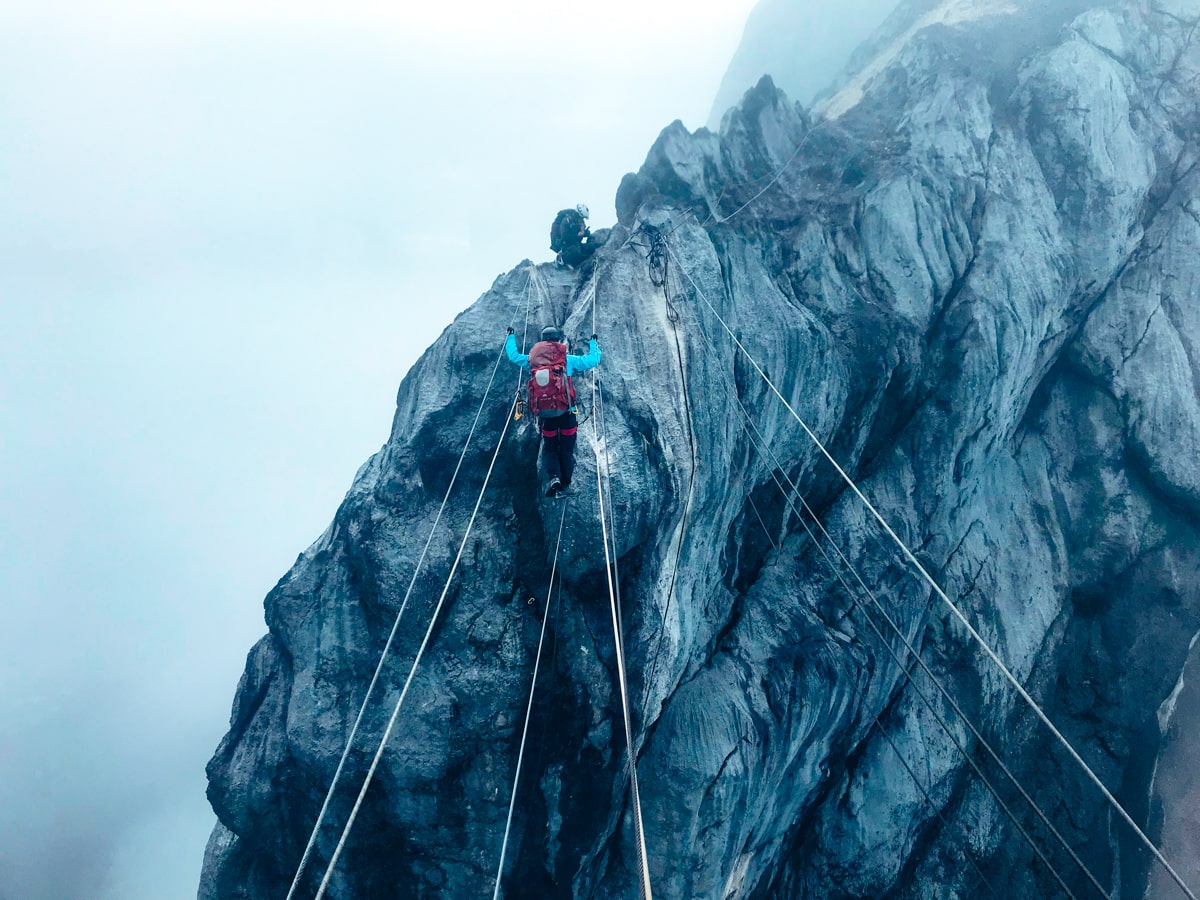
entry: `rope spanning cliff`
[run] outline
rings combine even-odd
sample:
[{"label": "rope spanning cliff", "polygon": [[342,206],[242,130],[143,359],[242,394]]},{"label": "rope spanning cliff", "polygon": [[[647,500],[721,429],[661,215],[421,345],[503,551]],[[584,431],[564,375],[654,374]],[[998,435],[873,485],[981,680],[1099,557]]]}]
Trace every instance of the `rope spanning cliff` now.
[{"label": "rope spanning cliff", "polygon": [[[799,415],[736,335],[689,274],[681,268],[697,295],[729,336],[737,349],[750,364],[795,421],[896,546],[906,560],[959,621],[1020,697],[1046,727],[1088,778],[1099,790],[1112,808],[1130,828],[1187,897],[1195,900],[1195,895],[1151,840],[1052,721],[958,607],[932,577],[911,550],[832,455],[811,428]],[[1101,892],[1106,893],[1080,861],[1080,866]],[[667,244],[673,259],[680,265],[678,258]],[[910,647],[910,651],[920,661],[919,655]]]},{"label": "rope spanning cliff", "polygon": [[[514,812],[531,719],[538,676],[541,663],[547,624],[549,620],[554,587],[562,541],[562,536],[570,501],[563,501],[563,507],[556,537],[554,553],[533,671],[531,678],[529,696],[523,725],[507,815],[493,893],[493,900],[499,900],[501,893],[501,885]],[[561,599],[561,581],[559,582],[559,593]]]},{"label": "rope spanning cliff", "polygon": [[[909,657],[923,672],[983,748],[1088,880],[1103,897],[1108,893],[1006,764],[978,727],[962,709],[941,679],[932,672],[903,630],[886,611],[857,569],[845,555],[803,495],[800,488],[787,474],[782,463],[737,394],[736,388],[725,377],[722,384],[743,415],[743,427],[756,451],[771,462],[771,477],[787,508],[794,516],[852,603],[848,615],[859,609],[872,633],[899,668],[910,671],[875,620],[868,615],[860,600],[865,597],[885,621],[892,634],[904,645]],[[1075,896],[1061,875],[1008,805],[925,693],[914,685],[914,690],[947,737],[1044,867],[1068,896]],[[941,818],[941,813],[902,756],[901,762],[928,803]],[[697,317],[695,325],[702,338],[715,354],[716,348]],[[899,757],[900,753],[876,717],[875,724]],[[845,568],[857,582],[858,591],[851,587],[842,574]],[[990,879],[980,870],[981,880],[992,890]],[[970,854],[965,855],[978,871],[978,864]],[[828,554],[827,545],[837,557],[837,562]],[[801,503],[798,510],[793,497]]]},{"label": "rope spanning cliff", "polygon": [[503,351],[497,356],[488,385],[484,393],[452,475],[432,525],[385,644],[347,739],[333,777],[328,788],[287,894],[287,900],[292,900],[296,893],[337,787],[344,771],[345,764],[398,633],[403,617],[449,499],[452,493],[481,417],[486,407],[503,355]]},{"label": "rope spanning cliff", "polygon": [[[610,540],[606,504],[611,513],[611,499],[605,496],[604,484],[608,471],[607,459],[601,452],[607,453],[607,436],[603,428],[604,418],[601,411],[602,393],[599,375],[593,371],[592,386],[593,398],[597,496],[604,550],[605,570],[613,629],[623,722],[626,740],[627,763],[639,867],[639,889],[642,900],[653,900],[637,770],[637,755],[629,706],[624,647],[624,633],[621,621],[615,543],[610,556]],[[596,309],[598,294],[598,269],[593,269],[591,297],[593,333],[596,327]]]},{"label": "rope spanning cliff", "polygon": [[[948,893],[1036,896],[1188,896],[1199,873],[1188,833],[1187,739],[1175,735],[1190,695],[1180,680],[1200,629],[1199,402],[1195,395],[1200,239],[1194,229],[1200,21],[1177,21],[1159,6],[1121,2],[1075,14],[1030,6],[913,32],[835,125],[815,122],[764,80],[714,133],[670,125],[617,193],[618,224],[582,271],[522,262],[459,316],[403,380],[387,445],[360,470],[330,529],[292,568],[265,601],[269,632],[251,653],[227,734],[208,769],[217,818],[200,898],[281,895],[299,857],[289,897],[306,893],[330,818],[344,819],[334,787],[367,771],[362,731],[382,732],[388,709],[375,709],[384,660],[419,649],[374,784],[322,879],[329,896],[416,895],[652,896],[673,897],[919,896],[932,883]],[[607,352],[577,473],[598,483],[551,513],[537,486],[536,437],[493,397],[495,322],[553,323],[571,335],[603,329]],[[477,426],[501,438],[493,452],[458,446],[475,406]],[[526,601],[547,591],[536,646]],[[411,627],[404,584],[433,616]],[[382,645],[385,649],[353,726],[350,713]],[[470,533],[456,549],[438,541],[448,522]],[[470,521],[450,495],[480,489]],[[553,635],[555,680],[547,685],[545,638]],[[1008,27],[1018,44],[988,53]],[[523,703],[521,735],[507,726]]]}]

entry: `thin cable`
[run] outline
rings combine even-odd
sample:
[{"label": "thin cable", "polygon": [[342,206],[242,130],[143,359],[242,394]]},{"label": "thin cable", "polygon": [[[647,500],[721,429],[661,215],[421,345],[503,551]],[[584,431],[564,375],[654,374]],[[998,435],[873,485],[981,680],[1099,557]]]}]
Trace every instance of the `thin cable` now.
[{"label": "thin cable", "polygon": [[[762,456],[769,457],[773,467],[770,474],[788,509],[802,527],[852,602],[847,614],[858,608],[867,616],[868,624],[884,644],[899,666],[907,672],[907,668],[894,653],[881,632],[860,604],[854,590],[846,583],[839,568],[830,557],[791,498],[795,496],[847,570],[855,577],[862,591],[884,618],[947,701],[1053,836],[1102,895],[1107,894],[1073,849],[975,726],[958,705],[948,691],[926,666],[899,626],[893,621],[875,595],[829,533],[801,493],[799,486],[793,482],[740,398],[734,388],[731,393],[744,418],[743,426],[754,450]],[[1038,857],[1044,862],[1057,880],[1062,880],[987,781],[982,780]],[[717,352],[701,326],[701,333],[711,349]],[[777,470],[789,487],[786,491],[775,474]],[[726,375],[724,379],[727,390],[732,388]],[[937,712],[930,705],[930,712],[937,718]],[[958,743],[953,735],[947,732],[953,742]]]},{"label": "thin cable", "polygon": [[[594,370],[592,379],[593,407],[596,412],[593,430],[597,469],[597,491],[605,553],[606,573],[613,619],[617,661],[627,747],[636,840],[638,850],[642,897],[646,900],[653,900],[636,767],[636,756],[629,708],[623,648],[623,633],[615,529],[615,515],[609,502],[607,515],[614,518],[611,553],[602,482],[611,481],[608,463],[608,451],[602,404],[602,390],[598,372]],[[592,333],[596,334],[596,311],[598,299],[598,266],[592,272]],[[600,456],[603,443],[603,464]]]},{"label": "thin cable", "polygon": [[[1027,831],[1020,823],[1013,812],[985,776],[978,764],[933,705],[931,701],[910,676],[909,683],[913,689],[976,775],[1035,854],[1070,898],[1076,900],[1076,896]],[[866,621],[899,667],[905,669],[904,664],[876,624],[867,616]],[[915,656],[916,661],[922,664],[923,669],[934,684],[945,695],[944,689],[919,657]],[[1110,897],[1085,868],[1084,872],[1106,900]],[[978,736],[969,722],[964,719],[965,724]],[[961,710],[951,701],[958,714],[962,716]]]},{"label": "thin cable", "polygon": [[[562,535],[569,498],[564,501],[557,538],[547,594],[546,608],[543,617],[527,707],[522,733],[508,812],[492,900],[499,900],[507,846],[509,838],[532,711],[540,663],[553,592],[554,580],[556,574]],[[561,585],[560,587],[560,606],[561,604]]]},{"label": "thin cable", "polygon": [[1030,708],[1100,791],[1111,806],[1133,831],[1190,900],[1196,900],[1195,896],[1158,848],[1148,837],[1080,755],[957,606],[942,589],[860,489],[829,452],[817,436],[798,414],[741,342],[682,265],[668,242],[668,251],[708,308],[718,320],[735,344],[849,487],[891,538],[908,561],[966,629]]},{"label": "thin cable", "polygon": [[[621,581],[619,573],[619,564],[616,540],[616,529],[615,512],[611,498],[613,494],[612,490],[611,467],[607,439],[603,443],[603,475],[607,489],[606,496],[610,498],[605,511],[607,518],[610,536],[609,542],[612,549],[612,562],[613,582],[617,604],[618,623],[622,636],[625,632],[623,620],[623,604],[621,596]],[[602,389],[597,386],[596,397],[596,414],[599,420],[600,432],[606,435],[605,403]]]},{"label": "thin cable", "polygon": [[[915,773],[888,733],[877,717],[873,725],[882,735],[905,770],[924,798],[926,802],[934,811],[945,828],[950,829],[950,823]],[[990,892],[997,900],[1001,900],[1000,895],[993,886],[972,854],[968,850],[964,854]]]},{"label": "thin cable", "polygon": [[[890,616],[850,561],[845,556],[779,463],[770,448],[764,443],[765,450],[769,454],[791,489],[843,564],[854,576],[863,592],[904,644],[909,653],[963,722],[977,742],[982,746],[1042,822],[1083,873],[1104,897],[1107,893],[1048,817],[953,698],[948,690],[927,666],[899,626]],[[772,478],[783,494],[785,503],[807,534],[852,602],[851,612],[855,607],[862,612],[867,622],[900,668],[909,671],[862,605],[821,543],[772,472]],[[955,736],[946,729],[948,735],[960,750],[1033,850],[1065,889],[1065,883],[982,774],[968,754],[959,744]],[[938,714],[914,683],[913,687],[926,703],[932,715],[938,719]],[[749,422],[748,411],[742,408]]]},{"label": "thin cable", "polygon": [[504,354],[503,348],[495,361],[491,376],[452,476],[430,530],[391,630],[361,705],[299,864],[286,899],[292,900],[314,848],[317,836],[322,825],[352,746],[379,678],[396,636],[403,616],[448,501],[495,381],[499,366]]},{"label": "thin cable", "polygon": [[592,274],[591,306],[592,320],[592,334],[596,334],[596,312],[598,293],[598,266],[594,266]]},{"label": "thin cable", "polygon": [[485,494],[512,417],[510,409],[494,452],[473,511],[440,597],[431,617],[430,622],[399,697],[352,810],[319,887],[315,900],[321,900],[358,814],[394,727],[403,703],[423,655],[428,645],[441,610],[460,562]]},{"label": "thin cable", "polygon": [[[537,268],[531,263],[527,277],[525,317],[521,348],[521,352],[525,352],[528,345],[528,334],[534,279],[537,274]],[[522,367],[518,369],[517,378],[517,393],[519,397],[521,383],[525,369]]]},{"label": "thin cable", "polygon": [[[607,516],[611,534],[613,586],[615,591],[618,620],[622,636],[624,632],[621,593],[621,584],[616,539],[615,511],[610,500],[607,506]],[[606,436],[606,420],[604,414],[603,392],[598,381],[598,372],[593,371],[592,385],[593,389],[593,415],[597,416],[600,433]],[[603,476],[608,487],[608,497],[612,497],[611,484],[611,471],[607,439],[603,443]],[[598,274],[599,266],[595,266],[592,275],[592,314],[593,334],[595,333],[596,311],[598,300]]]},{"label": "thin cable", "polygon": [[[618,621],[623,636],[624,631],[618,556],[616,544],[616,532],[615,513],[611,500],[606,507],[609,526],[611,532],[613,585],[615,591]],[[606,435],[606,420],[604,414],[604,407],[603,393],[597,380],[598,372],[593,370],[592,382],[593,392],[593,415],[597,417],[600,433]],[[598,300],[598,276],[599,266],[594,266],[592,274],[592,333],[595,334],[596,312]],[[603,443],[603,476],[608,487],[608,496],[612,497],[611,484],[611,472],[607,439]],[[600,468],[596,476],[600,477]]]},{"label": "thin cable", "polygon": [[[530,263],[527,269],[526,302],[524,327],[520,352],[526,352],[528,332],[534,280],[537,275],[537,267]],[[526,402],[522,394],[522,382],[524,378],[525,367],[521,366],[517,370],[514,398],[515,409],[514,416],[519,419]]]},{"label": "thin cable", "polygon": [[[620,692],[626,738],[636,840],[639,857],[641,894],[644,900],[652,900],[652,895],[636,768],[636,757],[629,710],[622,635],[613,577],[604,499],[601,453],[601,436],[597,417],[595,429],[595,450],[597,470],[597,492],[605,556],[605,565],[614,633]],[[593,380],[593,405],[600,380],[597,375]]]},{"label": "thin cable", "polygon": [[[856,578],[861,588],[904,644],[910,655],[918,663],[934,685],[955,711],[976,740],[988,753],[1038,816],[1101,894],[1107,897],[1106,892],[982,735],[958,705],[945,687],[926,665],[900,628],[890,617],[854,567],[846,558],[781,466],[767,444],[761,450],[752,438],[756,450],[761,454],[765,448],[792,491],[785,491],[772,470],[771,476],[782,495],[785,503],[809,537],[852,602],[851,610],[858,608],[864,615],[865,620],[899,668],[908,674],[908,670],[877,625],[866,612],[836,566],[791,499],[792,492],[796,495],[843,563]],[[1063,879],[983,773],[970,754],[949,728],[928,698],[910,678],[911,685],[968,764],[1042,863],[1069,896],[1074,896]],[[743,415],[754,425],[743,405]]]},{"label": "thin cable", "polygon": [[795,160],[812,135],[829,125],[833,120],[825,119],[809,129],[798,143],[790,157],[763,188],[731,214],[722,217],[714,208],[719,205],[727,188],[722,190],[714,207],[704,221],[700,223],[700,227],[704,227],[709,221],[714,221],[718,224],[725,224],[753,204],[769,190],[782,176]]},{"label": "thin cable", "polygon": [[773,536],[769,530],[750,494],[748,494],[747,499],[754,513],[756,518],[763,530],[774,552],[778,553],[779,547],[773,538]]},{"label": "thin cable", "polygon": [[[694,421],[690,402],[687,375],[679,333],[678,321],[680,317],[670,299],[670,283],[667,258],[664,252],[660,268],[667,318],[672,329],[680,375],[681,388],[687,422],[691,464],[688,485],[688,491],[681,520],[675,551],[675,557],[662,618],[665,625],[673,601],[684,540],[690,525],[697,469],[697,458]],[[648,675],[644,680],[642,710],[647,708],[657,672],[661,654],[666,638],[660,635]],[[666,243],[659,232],[657,238],[652,237],[652,245],[665,248]]]}]

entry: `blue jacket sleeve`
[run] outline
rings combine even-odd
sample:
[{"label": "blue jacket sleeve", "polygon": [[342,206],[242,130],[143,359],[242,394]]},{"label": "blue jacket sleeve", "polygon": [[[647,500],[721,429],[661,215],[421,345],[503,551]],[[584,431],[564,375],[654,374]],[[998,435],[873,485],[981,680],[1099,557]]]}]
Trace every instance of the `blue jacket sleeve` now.
[{"label": "blue jacket sleeve", "polygon": [[511,362],[523,367],[528,367],[529,358],[527,354],[518,353],[517,349],[516,340],[514,335],[511,334],[507,336],[505,347],[507,356]]},{"label": "blue jacket sleeve", "polygon": [[589,343],[589,352],[582,356],[567,355],[567,375],[573,375],[593,368],[601,362],[602,353],[596,340],[592,339]]}]

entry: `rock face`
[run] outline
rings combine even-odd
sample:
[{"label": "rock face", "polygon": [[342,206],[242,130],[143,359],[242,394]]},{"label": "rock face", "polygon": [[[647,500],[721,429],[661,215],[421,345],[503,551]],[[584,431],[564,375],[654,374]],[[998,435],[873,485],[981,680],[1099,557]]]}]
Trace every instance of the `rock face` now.
[{"label": "rock face", "polygon": [[[811,116],[764,79],[713,133],[670,126],[618,192],[619,223],[585,272],[522,263],[458,317],[403,381],[390,440],[361,470],[328,531],[266,597],[268,633],[250,654],[227,734],[209,766],[209,796],[220,820],[203,867],[201,898],[284,897],[473,422],[482,413],[296,896],[313,897],[440,596],[446,601],[327,892],[333,898],[486,896],[496,875],[542,615],[550,618],[503,880],[505,897],[636,897],[639,877],[603,540],[612,537],[650,881],[659,898],[1006,897],[1183,895],[905,558],[814,443],[818,438],[1194,890],[1200,886],[1195,779],[1198,663],[1187,665],[1200,620],[1200,3],[1169,0],[1107,4],[948,1],[912,5]],[[527,420],[509,422],[516,369],[497,355],[508,323],[601,335],[599,379],[578,378],[584,410],[573,495],[555,502],[538,490],[537,435]],[[669,236],[665,286],[651,278],[647,223]],[[477,499],[479,511],[454,578],[445,586]],[[567,512],[553,586],[549,580],[563,507]],[[602,529],[597,476],[612,504]],[[992,749],[1045,819],[1003,774]]]}]

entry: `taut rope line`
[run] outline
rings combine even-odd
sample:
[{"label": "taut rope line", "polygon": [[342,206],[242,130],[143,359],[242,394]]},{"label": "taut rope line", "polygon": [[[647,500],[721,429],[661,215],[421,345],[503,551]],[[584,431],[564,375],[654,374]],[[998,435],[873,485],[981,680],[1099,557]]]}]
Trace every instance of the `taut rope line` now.
[{"label": "taut rope line", "polygon": [[[605,557],[605,567],[614,635],[619,684],[627,750],[635,833],[639,860],[640,889],[643,900],[653,900],[637,776],[637,761],[628,702],[628,693],[623,646],[623,636],[613,572],[616,554],[615,544],[610,554],[610,548],[603,483],[607,472],[601,457],[602,434],[600,430],[600,414],[594,417],[594,446],[597,474],[597,494]],[[600,383],[598,375],[594,373],[592,381],[593,410],[596,406]],[[596,274],[593,270],[592,310],[593,334],[595,329],[596,292],[595,288]]]},{"label": "taut rope line", "polygon": [[826,448],[817,436],[800,416],[741,342],[680,262],[669,242],[668,250],[707,308],[712,312],[738,348],[844,481],[893,541],[908,561],[966,629],[972,638],[992,661],[1022,699],[1050,731],[1060,744],[1104,796],[1110,805],[1134,832],[1190,900],[1196,900],[1195,896],[1164,856],[1080,755],[958,607],[932,577],[904,542]]},{"label": "taut rope line", "polygon": [[[907,673],[907,669],[862,605],[834,562],[791,499],[795,496],[843,564],[854,576],[861,588],[903,643],[908,651],[980,744],[987,752],[1048,829],[1101,894],[1107,896],[1103,888],[980,732],[967,717],[947,690],[928,668],[906,636],[888,614],[853,565],[846,557],[791,479],[743,403],[733,390],[732,394],[745,420],[743,426],[756,452],[769,457],[774,467],[770,474],[787,507],[796,518],[852,602],[851,612],[855,606],[862,610],[867,622],[898,666]],[[921,690],[914,682],[913,688],[981,781],[1034,852],[1070,896],[1072,892],[991,784]],[[697,323],[703,337],[715,353],[715,348],[701,326]],[[789,487],[786,491],[775,474],[776,469]]]},{"label": "taut rope line", "polygon": [[300,882],[305,866],[309,860],[322,824],[371,697],[398,632],[399,626],[432,542],[434,534],[445,509],[493,386],[499,366],[504,354],[502,349],[493,368],[492,374],[450,481],[413,573],[401,605],[363,700],[322,805],[287,895],[287,900],[292,900]]},{"label": "taut rope line", "polygon": [[[546,606],[543,617],[527,706],[510,800],[492,900],[499,900],[506,853],[515,806],[520,776],[532,713],[538,675],[552,598],[564,524],[569,498],[564,503],[558,531],[547,596]],[[561,583],[560,585],[560,606],[561,604]]]},{"label": "taut rope line", "polygon": [[352,810],[319,887],[315,900],[321,900],[364,800],[368,788],[373,778],[421,659],[429,643],[440,613],[459,565],[485,494],[512,417],[515,401],[505,418],[505,423],[498,441],[474,508],[443,589],[431,617],[430,622],[399,697]]}]

